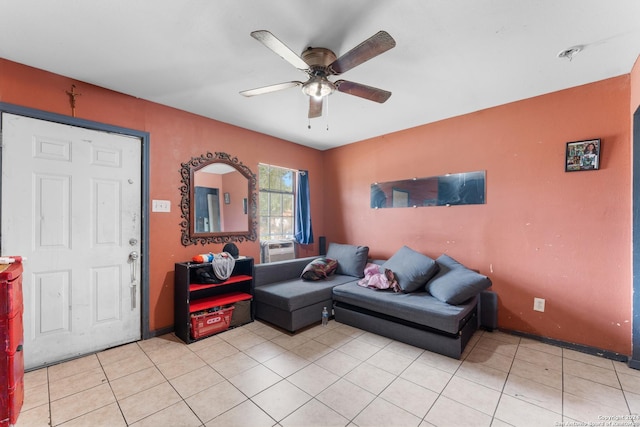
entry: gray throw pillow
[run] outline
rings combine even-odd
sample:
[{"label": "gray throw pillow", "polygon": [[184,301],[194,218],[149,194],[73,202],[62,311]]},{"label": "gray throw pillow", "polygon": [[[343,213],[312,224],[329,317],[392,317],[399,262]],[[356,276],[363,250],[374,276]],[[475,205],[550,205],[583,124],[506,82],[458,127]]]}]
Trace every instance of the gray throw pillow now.
[{"label": "gray throw pillow", "polygon": [[339,274],[352,276],[360,278],[364,277],[364,270],[368,257],[369,248],[366,246],[359,246],[343,244],[330,243],[326,256],[329,259],[337,260],[338,264],[336,273]]},{"label": "gray throw pillow", "polygon": [[395,273],[398,283],[403,292],[408,293],[413,292],[423,287],[438,271],[438,264],[432,259],[425,255],[415,251],[407,246],[403,246],[388,260],[382,266],[388,269]]},{"label": "gray throw pillow", "polygon": [[304,269],[300,277],[305,280],[316,281],[326,279],[333,274],[334,274],[337,268],[337,261],[335,260],[323,257],[320,257],[310,262]]},{"label": "gray throw pillow", "polygon": [[488,277],[475,272],[466,267],[447,255],[443,254],[435,260],[440,266],[440,272],[431,280],[426,284],[426,290],[434,297],[443,302],[454,305],[460,304],[484,290],[489,288],[492,283]]}]

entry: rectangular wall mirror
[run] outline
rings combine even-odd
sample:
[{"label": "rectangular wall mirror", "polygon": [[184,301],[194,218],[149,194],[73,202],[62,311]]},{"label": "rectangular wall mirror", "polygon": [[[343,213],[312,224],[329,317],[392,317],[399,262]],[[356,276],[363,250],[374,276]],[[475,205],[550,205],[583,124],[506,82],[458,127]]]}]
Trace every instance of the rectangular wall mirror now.
[{"label": "rectangular wall mirror", "polygon": [[379,208],[438,206],[444,206],[474,204],[485,204],[485,171],[471,172],[395,181],[371,184],[371,208]]}]

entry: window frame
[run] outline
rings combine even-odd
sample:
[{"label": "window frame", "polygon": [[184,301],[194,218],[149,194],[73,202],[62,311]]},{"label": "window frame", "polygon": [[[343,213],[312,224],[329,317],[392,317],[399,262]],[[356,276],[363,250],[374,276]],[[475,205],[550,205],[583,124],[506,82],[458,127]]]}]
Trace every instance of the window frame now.
[{"label": "window frame", "polygon": [[[259,200],[258,219],[259,229],[258,233],[260,241],[285,240],[293,240],[295,233],[296,190],[297,178],[297,170],[280,166],[263,163],[258,163],[258,196]],[[291,173],[291,190],[279,188],[275,188],[279,182],[275,181],[272,175],[272,171],[280,171],[284,172],[281,178],[287,173]],[[279,214],[272,212],[272,196],[281,197]],[[291,230],[288,234],[284,229],[273,231],[273,219],[281,219],[281,227],[286,227]],[[286,203],[284,198],[291,195],[291,215],[284,215]],[[264,178],[263,173],[266,168],[267,171],[269,188],[264,188]],[[263,207],[264,195],[268,198],[267,207]],[[266,226],[268,233],[263,233]],[[268,214],[264,214],[266,208]]]}]

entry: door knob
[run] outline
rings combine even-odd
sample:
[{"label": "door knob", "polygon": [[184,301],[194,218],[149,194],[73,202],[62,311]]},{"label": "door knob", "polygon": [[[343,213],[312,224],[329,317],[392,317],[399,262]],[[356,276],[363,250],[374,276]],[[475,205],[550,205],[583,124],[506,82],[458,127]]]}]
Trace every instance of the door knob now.
[{"label": "door knob", "polygon": [[135,261],[136,260],[139,258],[139,254],[135,251],[134,251],[130,253],[129,256],[130,259]]}]

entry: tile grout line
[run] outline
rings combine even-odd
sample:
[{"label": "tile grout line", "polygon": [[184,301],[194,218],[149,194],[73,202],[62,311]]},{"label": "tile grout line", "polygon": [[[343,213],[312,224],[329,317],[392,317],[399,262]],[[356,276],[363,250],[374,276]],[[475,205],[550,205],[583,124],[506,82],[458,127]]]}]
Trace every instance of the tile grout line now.
[{"label": "tile grout line", "polygon": [[51,384],[49,376],[49,367],[46,367],[47,389],[47,394],[49,418],[49,425],[53,427],[53,415],[52,411],[51,390]]},{"label": "tile grout line", "polygon": [[514,353],[509,369],[509,371],[500,391],[500,395],[494,409],[492,416],[492,424],[496,420],[506,423],[507,422],[495,417],[503,397],[505,395],[504,391],[507,383],[509,379],[512,374],[511,370],[513,369],[513,365],[516,359],[517,353],[522,341],[521,338],[518,338],[516,350]]},{"label": "tile grout line", "polygon": [[[100,359],[96,353],[96,357],[106,380],[109,385],[110,390],[114,398],[115,402],[126,425],[128,425],[125,415],[120,404],[120,400],[116,397],[115,393],[111,385],[111,381],[107,375],[107,374],[105,370],[103,362]],[[140,348],[139,344],[136,342],[137,347]],[[145,355],[146,357],[146,352]]]}]

